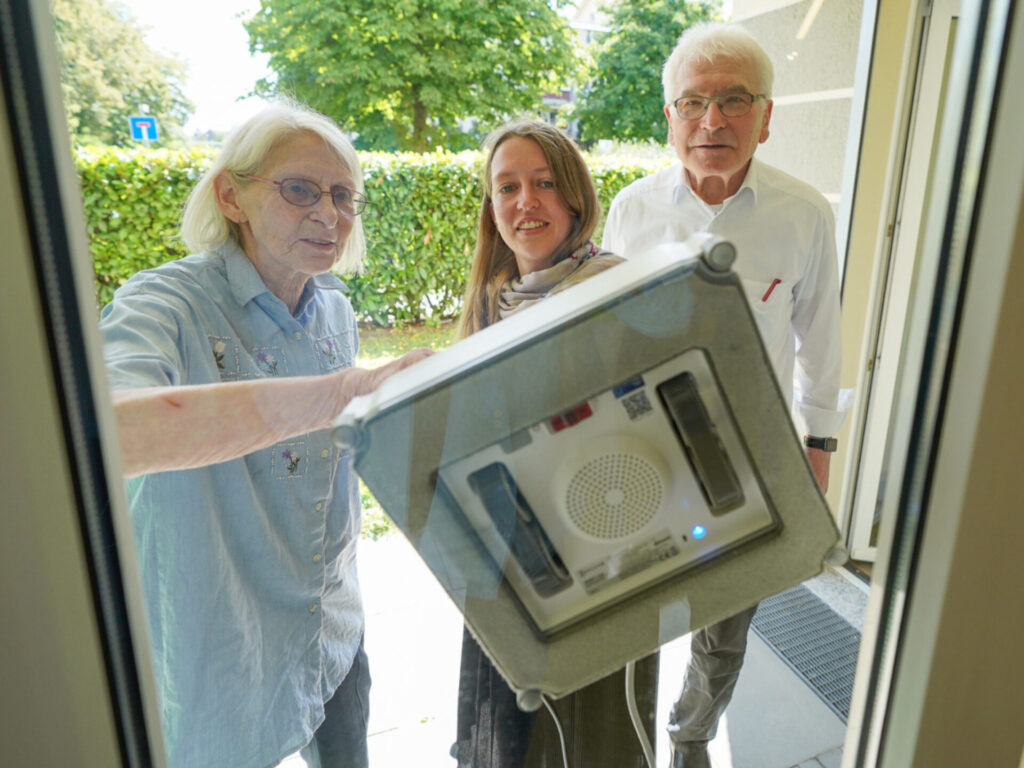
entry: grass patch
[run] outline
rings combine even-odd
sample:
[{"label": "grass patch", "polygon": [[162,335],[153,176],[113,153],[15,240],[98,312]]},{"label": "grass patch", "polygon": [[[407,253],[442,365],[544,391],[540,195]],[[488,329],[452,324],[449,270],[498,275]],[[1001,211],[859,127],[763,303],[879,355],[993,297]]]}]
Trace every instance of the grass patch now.
[{"label": "grass patch", "polygon": [[455,339],[456,323],[448,322],[436,326],[420,325],[412,325],[395,328],[383,328],[372,326],[359,326],[360,349],[356,364],[362,367],[376,367],[395,359],[415,348],[424,347],[440,350],[450,345]]},{"label": "grass patch", "polygon": [[[428,347],[439,350],[449,346],[455,339],[455,323],[449,322],[437,326],[413,325],[397,328],[383,328],[368,326],[359,326],[360,351],[355,364],[360,367],[373,368],[385,364],[418,347]],[[362,536],[375,541],[395,530],[394,524],[384,512],[372,494],[360,479],[360,494],[362,510]]]},{"label": "grass patch", "polygon": [[394,523],[383,511],[376,500],[360,479],[359,483],[362,511],[362,537],[376,541],[383,536],[388,534],[395,529]]}]

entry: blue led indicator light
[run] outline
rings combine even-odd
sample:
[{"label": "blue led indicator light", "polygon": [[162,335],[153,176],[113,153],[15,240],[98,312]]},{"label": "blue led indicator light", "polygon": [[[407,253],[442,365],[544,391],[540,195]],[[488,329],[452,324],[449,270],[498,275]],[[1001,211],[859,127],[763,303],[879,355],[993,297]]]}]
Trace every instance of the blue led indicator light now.
[{"label": "blue led indicator light", "polygon": [[707,532],[706,528],[701,525],[695,525],[692,530],[692,536],[696,539],[701,539],[705,537]]}]

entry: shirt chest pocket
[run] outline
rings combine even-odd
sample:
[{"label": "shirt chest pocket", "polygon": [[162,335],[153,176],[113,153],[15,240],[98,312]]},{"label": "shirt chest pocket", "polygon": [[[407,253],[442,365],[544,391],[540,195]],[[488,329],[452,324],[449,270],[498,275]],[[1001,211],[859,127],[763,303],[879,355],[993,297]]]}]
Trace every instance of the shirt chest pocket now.
[{"label": "shirt chest pocket", "polygon": [[315,343],[316,352],[321,370],[325,372],[350,367],[354,364],[354,346],[349,333],[344,332],[337,334],[329,335],[318,338]]},{"label": "shirt chest pocket", "polygon": [[782,278],[774,278],[770,280],[754,280],[743,278],[741,280],[749,304],[762,337],[768,339],[779,333],[787,332],[793,309],[793,282]]},{"label": "shirt chest pocket", "polygon": [[221,381],[235,381],[248,379],[290,375],[287,352],[278,345],[266,346],[257,346],[250,350],[244,348],[237,340],[230,337],[214,336],[209,336],[213,360]]},{"label": "shirt chest pocket", "polygon": [[209,335],[208,339],[210,344],[213,363],[217,374],[222,381],[233,381],[252,377],[243,361],[244,355],[240,353],[239,344],[234,337]]}]

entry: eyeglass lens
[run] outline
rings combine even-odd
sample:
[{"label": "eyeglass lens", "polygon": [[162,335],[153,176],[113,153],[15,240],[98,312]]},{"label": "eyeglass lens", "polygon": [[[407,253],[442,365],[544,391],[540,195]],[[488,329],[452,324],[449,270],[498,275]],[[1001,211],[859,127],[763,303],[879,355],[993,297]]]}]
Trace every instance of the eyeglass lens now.
[{"label": "eyeglass lens", "polygon": [[[313,205],[320,199],[322,192],[319,186],[307,180],[301,179],[284,179],[280,184],[281,195],[288,202],[301,207],[308,207]],[[335,206],[344,213],[351,215],[357,215],[363,211],[367,202],[365,198],[344,186],[336,185],[331,188],[331,194]]]},{"label": "eyeglass lens", "polygon": [[717,103],[722,114],[727,117],[739,117],[748,113],[756,97],[746,93],[737,93],[716,97],[707,97],[695,95],[681,97],[675,101],[676,109],[684,119],[695,119],[703,116],[708,109],[711,102]]}]

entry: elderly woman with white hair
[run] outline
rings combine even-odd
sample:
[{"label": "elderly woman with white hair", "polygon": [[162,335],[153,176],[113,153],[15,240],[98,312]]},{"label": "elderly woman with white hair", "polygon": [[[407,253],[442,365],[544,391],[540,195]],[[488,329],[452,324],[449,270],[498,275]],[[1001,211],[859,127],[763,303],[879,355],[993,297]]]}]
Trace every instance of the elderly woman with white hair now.
[{"label": "elderly woman with white hair", "polygon": [[366,766],[369,675],[362,643],[364,620],[354,556],[360,529],[360,501],[350,455],[332,444],[327,428],[352,397],[372,391],[383,378],[429,354],[420,349],[379,370],[352,368],[358,345],[354,314],[335,271],[358,269],[365,248],[360,216],[367,204],[357,154],[335,123],[297,104],[273,104],[235,129],[187,201],[180,233],[194,255],[137,274],[120,288],[101,315],[106,367],[111,385],[147,611],[150,643],[168,759],[171,766],[269,766],[300,749],[310,766]]}]

